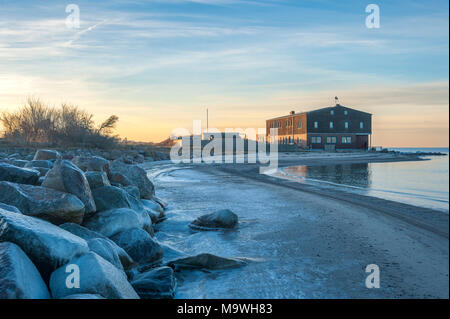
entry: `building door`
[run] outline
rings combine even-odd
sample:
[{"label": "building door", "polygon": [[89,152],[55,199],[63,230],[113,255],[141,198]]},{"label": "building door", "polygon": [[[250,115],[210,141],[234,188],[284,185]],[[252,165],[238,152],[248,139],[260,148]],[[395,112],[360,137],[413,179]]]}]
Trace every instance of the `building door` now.
[{"label": "building door", "polygon": [[355,147],[358,148],[363,149],[367,149],[368,147],[368,136],[366,135],[358,135],[356,136],[356,140]]}]

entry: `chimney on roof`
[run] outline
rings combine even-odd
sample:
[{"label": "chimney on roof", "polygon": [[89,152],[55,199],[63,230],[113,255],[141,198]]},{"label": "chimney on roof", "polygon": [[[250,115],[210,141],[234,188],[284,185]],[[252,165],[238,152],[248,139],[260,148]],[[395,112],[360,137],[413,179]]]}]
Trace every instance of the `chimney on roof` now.
[{"label": "chimney on roof", "polygon": [[295,111],[290,111],[290,115],[294,115],[295,113]]},{"label": "chimney on roof", "polygon": [[335,97],[335,102],[336,106],[337,106],[341,105],[339,103],[339,99],[336,95]]}]

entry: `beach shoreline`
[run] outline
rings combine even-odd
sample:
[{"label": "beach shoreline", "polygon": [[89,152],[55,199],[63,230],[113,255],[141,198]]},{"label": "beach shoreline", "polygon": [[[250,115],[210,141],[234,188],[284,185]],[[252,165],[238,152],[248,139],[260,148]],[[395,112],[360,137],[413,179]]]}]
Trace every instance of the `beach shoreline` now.
[{"label": "beach shoreline", "polygon": [[[350,198],[345,191],[327,191],[321,188],[258,173],[259,164],[172,164],[168,161],[142,164],[153,178],[162,197],[170,202],[168,217],[177,221],[177,213],[185,207],[189,217],[190,203],[195,203],[192,218],[220,207],[228,208],[234,211],[244,220],[257,221],[254,230],[248,223],[243,231],[255,232],[248,239],[246,248],[242,243],[228,243],[234,252],[245,256],[252,250],[269,243],[276,248],[276,258],[242,270],[242,275],[252,277],[252,289],[259,289],[261,293],[243,294],[238,290],[231,289],[231,293],[222,291],[222,297],[241,298],[448,298],[448,213],[368,196],[353,194]],[[346,154],[309,153],[305,155],[284,154],[279,157],[279,166],[343,164],[421,160],[418,156],[378,153]],[[379,265],[382,273],[382,289],[367,289],[364,285],[364,266],[373,263]],[[270,286],[278,287],[275,282],[267,282],[267,268],[271,268],[271,277],[282,276],[291,289],[280,287],[271,294],[269,290]],[[197,298],[198,289],[193,289],[187,280],[180,286],[180,297]],[[267,259],[266,253],[273,258],[270,251],[264,251],[250,257]],[[219,292],[202,291],[204,297],[219,297]],[[303,272],[291,277],[297,268],[309,273],[306,277]],[[225,280],[224,289],[232,283]],[[174,215],[170,217],[170,209],[174,209]],[[189,188],[185,187],[189,178]]]}]

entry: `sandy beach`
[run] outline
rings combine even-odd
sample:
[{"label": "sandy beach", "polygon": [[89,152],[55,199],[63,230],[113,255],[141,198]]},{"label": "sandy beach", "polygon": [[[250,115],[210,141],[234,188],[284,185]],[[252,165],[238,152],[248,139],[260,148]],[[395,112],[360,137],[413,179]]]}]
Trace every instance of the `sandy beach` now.
[{"label": "sandy beach", "polygon": [[[162,243],[187,254],[209,252],[224,256],[240,256],[254,260],[245,267],[225,272],[194,272],[187,275],[179,274],[177,298],[448,298],[449,285],[448,272],[448,214],[438,211],[356,194],[350,195],[340,191],[328,191],[321,188],[281,178],[259,174],[259,166],[255,164],[173,164],[168,161],[143,163],[155,184],[158,196],[170,202],[166,212],[168,220],[160,225],[155,237]],[[279,167],[298,165],[323,165],[329,163],[359,163],[419,160],[413,156],[363,153],[347,154],[308,153],[304,154],[280,154]],[[198,232],[188,229],[187,224],[197,217],[221,208],[228,208],[240,217],[240,226],[235,232]],[[371,263],[380,267],[381,289],[369,289],[365,287],[365,267]]]}]

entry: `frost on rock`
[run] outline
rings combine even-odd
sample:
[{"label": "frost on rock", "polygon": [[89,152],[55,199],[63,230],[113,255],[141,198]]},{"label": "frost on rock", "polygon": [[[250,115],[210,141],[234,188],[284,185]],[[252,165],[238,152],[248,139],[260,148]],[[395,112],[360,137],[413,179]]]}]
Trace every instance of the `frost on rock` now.
[{"label": "frost on rock", "polygon": [[67,263],[71,260],[89,251],[86,241],[50,223],[40,219],[0,209],[0,241],[7,241],[17,244],[27,255],[33,262],[44,278],[45,280],[54,269]]}]

